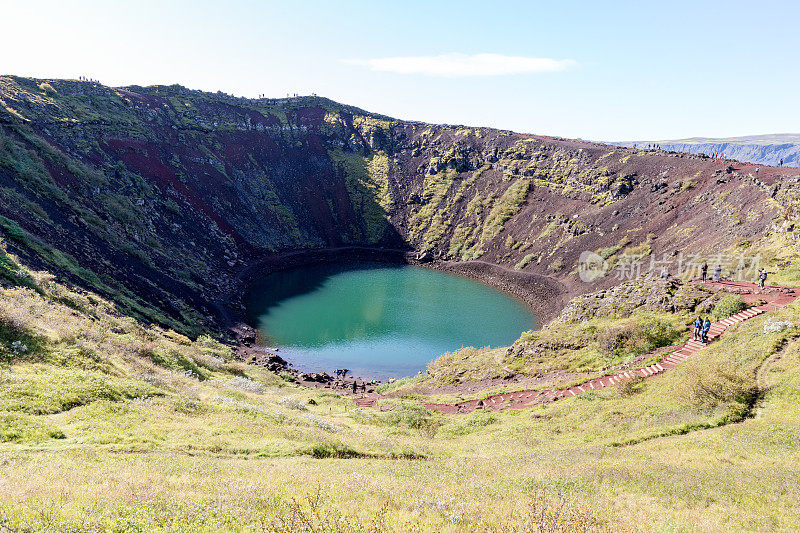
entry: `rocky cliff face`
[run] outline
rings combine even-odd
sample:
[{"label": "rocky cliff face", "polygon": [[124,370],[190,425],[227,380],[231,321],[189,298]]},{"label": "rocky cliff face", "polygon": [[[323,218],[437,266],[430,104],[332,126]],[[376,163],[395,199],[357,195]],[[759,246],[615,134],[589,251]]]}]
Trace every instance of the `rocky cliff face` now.
[{"label": "rocky cliff face", "polygon": [[[405,250],[453,262],[478,261],[561,280],[573,293],[596,289],[577,282],[576,265],[582,251],[596,251],[609,260],[627,251],[649,254],[723,250],[764,236],[795,201],[797,169],[762,168],[756,179],[753,166],[683,154],[669,154],[494,130],[399,121],[316,97],[254,100],[188,90],[179,86],[112,88],[89,82],[0,77],[0,233],[11,251],[78,284],[113,298],[125,313],[190,332],[225,323],[231,297],[241,290],[245,274],[264,262],[280,262],[288,252],[357,246],[377,250]],[[617,283],[610,275],[600,283]]]}]

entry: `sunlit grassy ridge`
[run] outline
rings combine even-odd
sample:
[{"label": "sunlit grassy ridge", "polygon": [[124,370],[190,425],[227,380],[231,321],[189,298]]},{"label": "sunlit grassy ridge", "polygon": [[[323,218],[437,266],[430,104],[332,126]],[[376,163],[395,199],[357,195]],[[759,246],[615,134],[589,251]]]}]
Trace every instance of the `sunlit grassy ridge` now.
[{"label": "sunlit grassy ridge", "polygon": [[709,291],[695,285],[648,280],[627,282],[609,290],[574,298],[558,318],[539,330],[525,332],[512,347],[482,348],[467,347],[455,352],[444,354],[428,365],[427,381],[436,385],[505,377],[514,374],[533,376],[560,370],[576,373],[601,373],[614,366],[628,363],[636,357],[657,348],[677,345],[688,337],[687,327],[698,312],[716,319],[725,318],[740,310],[744,303],[739,296]]},{"label": "sunlit grassy ridge", "polygon": [[[206,337],[195,340],[119,316],[112,305],[95,295],[74,291],[6,256],[17,278],[0,289],[0,526],[13,531],[296,531],[313,524],[328,531],[536,531],[676,529],[791,529],[800,519],[796,465],[800,459],[800,342],[800,308],[794,305],[729,329],[720,342],[660,378],[586,394],[543,407],[446,417],[424,410],[417,394],[395,397],[393,412],[355,409],[351,400],[329,391],[298,388],[263,370],[233,361],[230,349]],[[629,324],[661,324],[659,331],[677,331],[685,315],[662,312],[640,317],[599,319],[583,327],[627,328]],[[579,348],[574,359],[554,347],[550,367],[583,365]],[[779,328],[763,326],[778,319],[792,324]],[[557,325],[541,335],[565,336]]]}]

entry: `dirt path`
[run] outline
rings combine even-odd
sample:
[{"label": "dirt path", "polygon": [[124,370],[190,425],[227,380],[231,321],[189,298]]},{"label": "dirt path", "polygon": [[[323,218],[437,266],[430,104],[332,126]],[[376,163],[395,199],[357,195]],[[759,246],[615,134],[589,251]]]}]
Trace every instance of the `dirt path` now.
[{"label": "dirt path", "polygon": [[783,358],[785,354],[787,346],[784,345],[777,351],[761,363],[761,364],[757,369],[755,378],[757,387],[762,393],[770,389],[769,376],[770,369]]},{"label": "dirt path", "polygon": [[764,409],[763,400],[771,386],[769,382],[769,373],[772,367],[784,357],[786,350],[786,344],[779,349],[779,350],[763,361],[756,371],[756,383],[759,393],[759,400],[757,403],[755,411],[755,417],[760,418],[763,414]]},{"label": "dirt path", "polygon": [[758,368],[756,372],[756,383],[759,391],[765,391],[769,388],[768,375],[770,368],[783,357],[785,351],[785,347],[782,348],[765,360]]},{"label": "dirt path", "polygon": [[[673,351],[669,352],[660,362],[648,366],[621,371],[615,374],[596,377],[576,385],[562,388],[542,390],[522,390],[511,393],[497,394],[478,400],[470,400],[451,404],[427,403],[426,408],[445,414],[465,414],[480,409],[496,410],[528,408],[557,401],[561,399],[639,379],[649,379],[677,366],[708,345],[690,339]],[[709,341],[712,342],[719,338],[730,326],[779,308],[794,301],[798,295],[797,289],[788,287],[767,287],[763,292],[754,284],[743,282],[721,282],[706,284],[734,293],[741,294],[745,301],[751,303],[761,299],[766,303],[746,309],[726,319],[713,323],[708,335]],[[379,401],[383,396],[376,394],[370,394],[354,400],[359,407],[379,408]],[[653,350],[646,358],[641,356],[638,360],[645,360],[657,352]],[[382,411],[388,407],[381,407]]]}]

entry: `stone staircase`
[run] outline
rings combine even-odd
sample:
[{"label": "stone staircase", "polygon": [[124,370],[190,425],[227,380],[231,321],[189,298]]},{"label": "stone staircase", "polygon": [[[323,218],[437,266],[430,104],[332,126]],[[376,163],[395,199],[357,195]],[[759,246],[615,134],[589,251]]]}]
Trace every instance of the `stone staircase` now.
[{"label": "stone staircase", "polygon": [[[720,337],[728,327],[737,323],[762,314],[767,310],[757,307],[753,307],[740,312],[726,319],[716,322],[712,324],[708,334],[709,341],[712,342]],[[661,361],[661,365],[665,368],[673,368],[696,353],[707,346],[701,342],[693,340],[688,340],[680,349],[671,353]]]},{"label": "stone staircase", "polygon": [[[479,409],[497,410],[510,409],[522,409],[553,402],[594,390],[598,390],[630,380],[641,378],[651,378],[673,368],[705,348],[707,344],[690,339],[681,346],[664,357],[661,361],[642,368],[633,369],[611,375],[601,376],[571,387],[549,390],[527,390],[489,396],[485,399],[460,402],[456,404],[444,404],[428,403],[425,407],[446,414],[464,414]],[[712,324],[708,334],[709,343],[719,338],[727,328],[735,324],[763,314],[767,310],[761,306],[749,308],[730,317]]]}]

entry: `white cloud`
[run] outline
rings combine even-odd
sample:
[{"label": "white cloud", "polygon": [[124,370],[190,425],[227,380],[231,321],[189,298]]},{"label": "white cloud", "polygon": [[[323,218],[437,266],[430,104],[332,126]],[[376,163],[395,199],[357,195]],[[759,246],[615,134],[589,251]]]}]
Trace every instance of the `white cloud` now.
[{"label": "white cloud", "polygon": [[577,64],[572,60],[558,60],[547,58],[509,56],[498,54],[476,54],[472,55],[453,53],[434,56],[396,57],[369,59],[351,59],[342,61],[349,64],[365,66],[374,71],[391,72],[402,74],[421,74],[430,76],[453,77],[478,76],[494,76],[514,74],[561,71]]}]

